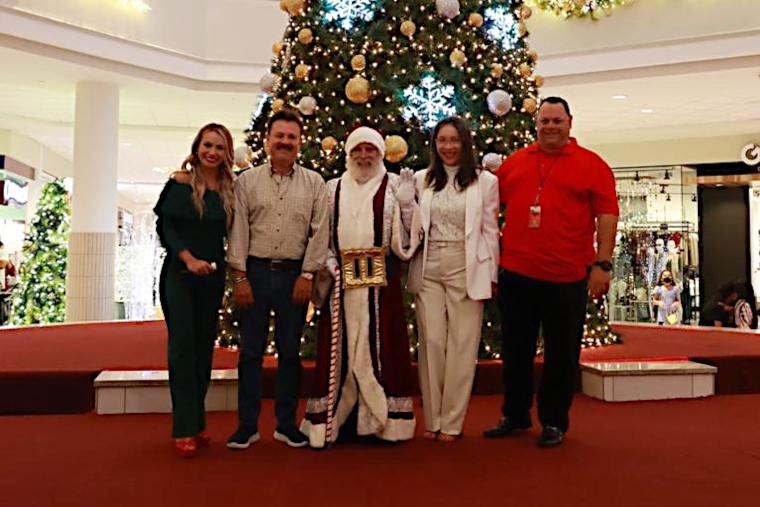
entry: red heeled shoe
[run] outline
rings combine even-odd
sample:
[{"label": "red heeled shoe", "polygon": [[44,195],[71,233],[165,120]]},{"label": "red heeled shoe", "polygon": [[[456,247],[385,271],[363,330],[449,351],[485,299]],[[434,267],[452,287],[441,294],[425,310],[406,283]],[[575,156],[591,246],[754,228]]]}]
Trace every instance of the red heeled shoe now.
[{"label": "red heeled shoe", "polygon": [[173,443],[175,451],[180,457],[185,458],[189,458],[194,457],[197,451],[197,445],[196,440],[192,437],[184,438],[174,439]]},{"label": "red heeled shoe", "polygon": [[209,445],[210,445],[211,440],[210,436],[206,430],[202,430],[196,435],[195,439],[198,446],[202,446],[205,447]]}]

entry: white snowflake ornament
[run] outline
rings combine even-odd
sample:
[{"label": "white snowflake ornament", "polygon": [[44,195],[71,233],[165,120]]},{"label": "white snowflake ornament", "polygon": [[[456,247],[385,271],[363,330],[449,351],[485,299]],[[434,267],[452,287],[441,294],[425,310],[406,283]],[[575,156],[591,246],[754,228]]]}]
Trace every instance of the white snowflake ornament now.
[{"label": "white snowflake ornament", "polygon": [[418,118],[423,127],[430,129],[434,127],[440,119],[456,114],[456,109],[454,104],[455,94],[455,86],[443,84],[431,75],[425,75],[418,86],[410,86],[403,91],[403,96],[406,104],[402,116],[407,120],[413,117]]},{"label": "white snowflake ornament", "polygon": [[520,35],[519,30],[518,23],[513,14],[505,7],[500,6],[496,7],[489,7],[484,12],[486,34],[495,42],[500,43],[505,50],[509,50],[513,48],[519,39]]},{"label": "white snowflake ornament", "polygon": [[329,22],[338,21],[340,26],[345,30],[353,28],[354,24],[357,20],[367,22],[373,19],[377,5],[375,0],[325,0],[323,5],[324,13],[324,19]]}]

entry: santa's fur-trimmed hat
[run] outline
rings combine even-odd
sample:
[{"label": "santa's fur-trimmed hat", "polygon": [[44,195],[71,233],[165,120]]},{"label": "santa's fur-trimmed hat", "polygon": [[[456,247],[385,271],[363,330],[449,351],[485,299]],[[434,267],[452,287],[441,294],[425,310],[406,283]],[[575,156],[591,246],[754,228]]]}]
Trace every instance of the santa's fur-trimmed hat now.
[{"label": "santa's fur-trimmed hat", "polygon": [[385,143],[381,134],[377,131],[369,127],[364,126],[356,129],[347,137],[345,148],[347,155],[360,144],[364,143],[368,143],[376,147],[380,152],[383,157],[385,154]]}]

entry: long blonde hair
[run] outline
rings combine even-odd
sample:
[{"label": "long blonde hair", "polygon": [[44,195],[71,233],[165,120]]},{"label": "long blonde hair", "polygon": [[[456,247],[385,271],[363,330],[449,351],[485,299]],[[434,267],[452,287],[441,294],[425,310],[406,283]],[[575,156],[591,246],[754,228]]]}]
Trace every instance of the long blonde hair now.
[{"label": "long blonde hair", "polygon": [[225,158],[219,166],[219,192],[221,196],[223,207],[227,216],[227,229],[231,227],[233,215],[234,201],[233,185],[235,176],[233,171],[234,157],[233,141],[229,130],[221,124],[211,123],[201,128],[192,144],[191,153],[182,163],[182,169],[190,174],[190,185],[192,189],[192,198],[195,207],[202,219],[205,208],[203,197],[207,188],[207,183],[204,171],[199,170],[200,164],[198,153],[201,140],[205,133],[212,132],[219,134],[225,141]]}]

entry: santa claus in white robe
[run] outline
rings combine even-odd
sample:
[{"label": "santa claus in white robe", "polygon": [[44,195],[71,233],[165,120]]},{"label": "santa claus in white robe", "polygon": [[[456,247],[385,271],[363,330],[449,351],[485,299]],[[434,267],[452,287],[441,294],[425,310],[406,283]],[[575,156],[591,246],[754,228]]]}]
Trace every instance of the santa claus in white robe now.
[{"label": "santa claus in white robe", "polygon": [[326,269],[334,276],[333,287],[323,308],[320,323],[315,385],[300,430],[308,436],[311,447],[320,448],[335,441],[340,429],[354,409],[358,407],[356,434],[373,435],[386,441],[403,441],[414,437],[415,421],[412,408],[413,378],[401,283],[401,262],[410,259],[419,244],[421,228],[414,196],[413,171],[404,168],[399,175],[388,173],[383,162],[385,143],[379,132],[367,127],[360,127],[352,132],[346,141],[347,169],[343,175],[327,182],[330,216],[330,244]]}]

